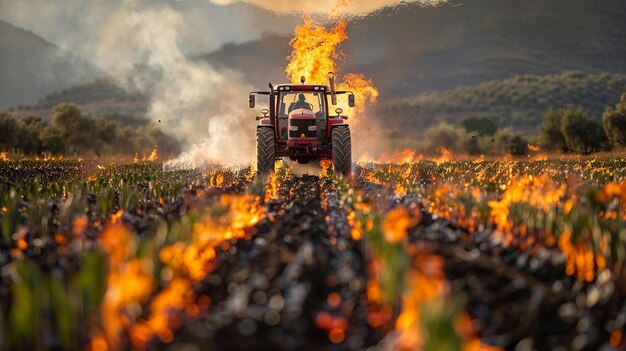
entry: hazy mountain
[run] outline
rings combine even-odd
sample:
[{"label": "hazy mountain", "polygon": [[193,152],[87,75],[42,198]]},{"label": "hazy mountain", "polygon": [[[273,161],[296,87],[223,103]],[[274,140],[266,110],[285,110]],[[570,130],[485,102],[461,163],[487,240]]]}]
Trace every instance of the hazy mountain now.
[{"label": "hazy mountain", "polygon": [[4,21],[0,21],[0,108],[30,103],[36,99],[54,90],[89,80],[95,79],[98,71],[85,62],[62,50],[33,33],[14,26]]},{"label": "hazy mountain", "polygon": [[[451,0],[448,5],[437,7],[424,7],[417,4],[404,4],[379,10],[366,16],[352,19],[347,28],[349,39],[340,47],[346,55],[342,64],[343,72],[360,72],[372,78],[384,98],[408,97],[418,93],[506,78],[522,74],[552,74],[574,69],[593,73],[602,72],[626,73],[626,2],[621,0]],[[264,87],[268,80],[279,81],[284,79],[282,69],[286,64],[289,36],[272,35],[249,43],[229,45],[204,57],[211,63],[242,70],[255,86]]]}]

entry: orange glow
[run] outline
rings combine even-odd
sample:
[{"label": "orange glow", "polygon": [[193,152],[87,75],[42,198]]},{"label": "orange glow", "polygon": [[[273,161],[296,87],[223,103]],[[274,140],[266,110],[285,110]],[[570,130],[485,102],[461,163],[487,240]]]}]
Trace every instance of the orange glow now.
[{"label": "orange glow", "polygon": [[0,152],[0,161],[9,161],[9,159],[7,153],[8,152]]},{"label": "orange glow", "polygon": [[399,332],[399,337],[394,349],[399,350],[420,350],[423,346],[423,339],[420,323],[420,318],[421,306],[425,303],[434,301],[435,299],[443,297],[444,290],[446,285],[445,277],[443,273],[443,258],[425,252],[421,252],[415,257],[418,264],[417,269],[412,270],[407,277],[408,281],[408,288],[402,299],[402,310],[396,321],[395,328]]},{"label": "orange glow", "polygon": [[530,144],[527,145],[527,146],[529,150],[533,152],[537,152],[540,151],[540,148],[537,146]]},{"label": "orange glow", "polygon": [[150,154],[145,160],[148,161],[152,162],[157,160],[158,156],[157,151],[157,146],[155,146],[155,147]]},{"label": "orange glow", "polygon": [[[122,331],[128,323],[127,310],[143,302],[150,296],[154,283],[152,276],[152,262],[147,259],[131,258],[135,246],[128,230],[121,223],[106,225],[101,237],[101,246],[108,256],[108,265],[109,273],[107,279],[107,287],[101,307],[103,323],[103,332],[110,348],[115,350],[120,348],[120,336]],[[102,337],[98,335],[96,339]]]},{"label": "orange glow", "polygon": [[267,202],[278,198],[278,187],[279,189],[278,180],[276,174],[271,174],[269,177],[267,184],[265,186],[265,192],[264,201]]},{"label": "orange glow", "polygon": [[437,163],[442,163],[452,161],[453,157],[453,153],[449,150],[446,148],[442,146],[440,146],[437,150],[440,155],[439,157],[434,159],[433,161]]},{"label": "orange glow", "polygon": [[327,303],[330,307],[334,308],[338,308],[340,305],[342,300],[340,295],[337,293],[336,292],[329,294],[327,297]]},{"label": "orange glow", "polygon": [[328,174],[326,173],[330,168],[333,165],[332,160],[326,159],[322,159],[324,160],[320,160],[320,165],[324,171],[324,174]]},{"label": "orange glow", "polygon": [[623,336],[622,335],[622,331],[618,329],[615,329],[611,334],[610,339],[610,343],[613,347],[617,347],[621,345]]},{"label": "orange glow", "polygon": [[396,243],[406,238],[408,229],[418,224],[421,219],[421,213],[418,211],[409,212],[407,208],[403,206],[398,206],[388,212],[382,224],[382,228],[383,234],[386,240],[391,243]]},{"label": "orange glow", "polygon": [[137,153],[134,154],[133,161],[134,163],[145,162],[153,162],[157,160],[158,158],[157,150],[157,146],[155,146],[155,148],[151,151],[150,155],[147,156],[140,159]]},{"label": "orange glow", "polygon": [[260,204],[260,198],[250,195],[235,196],[223,195],[219,200],[219,205],[224,213],[217,219],[209,215],[205,216],[194,225],[191,242],[187,244],[179,242],[161,249],[159,256],[162,262],[173,270],[173,278],[166,289],[159,292],[153,300],[150,306],[150,315],[148,319],[137,324],[132,330],[132,344],[139,349],[143,349],[153,336],[157,336],[164,343],[171,342],[174,330],[178,327],[179,313],[185,311],[193,315],[199,312],[200,307],[194,304],[195,297],[191,285],[204,279],[213,269],[216,256],[216,250],[232,239],[241,239],[246,237],[246,229],[252,227],[262,219],[264,215],[263,209]]},{"label": "orange glow", "polygon": [[74,219],[73,223],[73,233],[75,236],[79,236],[83,234],[87,228],[89,223],[88,218],[86,215],[81,215]]},{"label": "orange glow", "polygon": [[[137,244],[135,238],[121,222],[122,210],[111,216],[111,222],[105,228],[100,239],[102,248],[108,258],[108,271],[106,292],[101,306],[102,330],[96,332],[92,339],[91,348],[102,350],[108,349],[116,350],[125,348],[120,335],[125,331],[130,334],[130,341],[135,349],[144,349],[155,336],[163,343],[168,343],[174,340],[174,331],[179,327],[181,320],[181,313],[185,312],[191,316],[196,316],[204,309],[208,308],[210,301],[205,297],[196,297],[191,286],[202,279],[211,272],[217,249],[228,243],[229,240],[247,237],[246,230],[254,225],[263,218],[264,214],[260,198],[252,195],[231,196],[224,195],[218,199],[219,216],[214,216],[215,208],[199,218],[194,225],[189,242],[179,241],[172,245],[163,247],[158,254],[165,266],[161,272],[162,281],[167,284],[165,288],[153,294],[155,287],[153,261],[149,258],[136,258]],[[139,321],[138,316],[142,315],[141,306],[152,296],[147,319]]]}]

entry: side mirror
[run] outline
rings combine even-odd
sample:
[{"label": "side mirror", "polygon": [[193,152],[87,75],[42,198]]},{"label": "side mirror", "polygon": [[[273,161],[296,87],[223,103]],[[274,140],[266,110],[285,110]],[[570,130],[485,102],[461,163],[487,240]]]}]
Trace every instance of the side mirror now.
[{"label": "side mirror", "polygon": [[249,97],[249,106],[250,108],[254,108],[255,106],[255,95],[250,94]]},{"label": "side mirror", "polygon": [[351,93],[348,97],[348,101],[349,107],[355,107],[355,96],[352,94]]}]

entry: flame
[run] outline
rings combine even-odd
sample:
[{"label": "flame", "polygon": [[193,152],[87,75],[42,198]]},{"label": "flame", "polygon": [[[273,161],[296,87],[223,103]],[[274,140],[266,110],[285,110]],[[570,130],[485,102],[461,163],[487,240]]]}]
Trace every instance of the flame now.
[{"label": "flame", "polygon": [[158,158],[157,147],[159,146],[155,146],[155,147],[148,156],[146,156],[140,159],[137,152],[136,154],[135,152],[133,159],[133,163],[146,162],[153,162],[157,160]]},{"label": "flame", "polygon": [[434,159],[433,161],[437,163],[441,163],[450,162],[453,158],[453,154],[451,151],[446,148],[442,146],[440,146],[437,150],[437,151],[440,155],[440,157]]},{"label": "flame", "polygon": [[417,210],[409,212],[409,209],[404,206],[398,206],[387,213],[382,225],[383,237],[390,243],[396,243],[406,238],[408,229],[418,224],[421,219],[421,213]]},{"label": "flame", "polygon": [[396,321],[395,328],[399,332],[399,337],[394,348],[396,350],[421,350],[423,347],[423,339],[420,320],[421,308],[426,303],[431,303],[443,296],[446,290],[446,282],[443,267],[444,261],[440,256],[436,256],[425,252],[421,252],[416,257],[416,262],[419,268],[411,270],[408,276],[408,288],[402,299],[402,309],[399,316]]},{"label": "flame", "polygon": [[102,319],[102,333],[97,333],[93,340],[106,340],[111,349],[119,349],[121,333],[129,322],[127,316],[132,308],[143,302],[150,296],[154,283],[152,276],[152,263],[148,259],[132,258],[135,245],[128,229],[120,222],[113,224],[108,224],[101,235],[101,247],[108,257],[108,268],[107,287],[101,307]]},{"label": "flame", "polygon": [[157,146],[155,146],[155,147],[150,154],[146,159],[143,160],[147,161],[152,162],[157,160],[158,156],[157,151]]},{"label": "flame", "polygon": [[0,152],[0,161],[9,161],[9,159],[7,153],[8,152]]},{"label": "flame", "polygon": [[208,215],[194,225],[191,242],[187,244],[180,242],[164,247],[160,252],[160,260],[172,270],[173,278],[166,289],[159,292],[150,305],[150,315],[148,319],[137,324],[132,328],[131,339],[135,348],[144,349],[151,338],[156,335],[162,342],[167,343],[172,342],[174,330],[178,327],[178,313],[185,310],[188,314],[195,315],[199,307],[194,304],[196,297],[191,288],[192,285],[203,280],[213,269],[216,256],[216,250],[232,239],[241,239],[246,237],[246,230],[260,221],[265,216],[259,196],[246,195],[236,196],[223,195],[219,201],[224,213],[218,219]]},{"label": "flame", "polygon": [[[106,290],[101,307],[102,329],[92,332],[91,350],[116,350],[126,348],[122,341],[123,332],[128,332],[134,349],[144,349],[155,335],[163,343],[171,342],[180,322],[180,313],[184,311],[191,316],[196,316],[204,309],[208,308],[210,302],[206,296],[196,296],[192,287],[207,276],[213,269],[217,249],[228,243],[229,240],[247,238],[247,229],[252,227],[265,216],[260,197],[249,195],[222,195],[215,206],[219,211],[213,208],[198,219],[193,228],[189,242],[180,241],[162,248],[159,253],[159,258],[165,266],[160,273],[166,287],[154,294],[155,285],[153,260],[149,258],[135,257],[137,250],[137,240],[121,221],[122,210],[112,215],[101,236],[101,246],[108,258],[108,271]],[[151,298],[149,313],[144,321],[138,318],[142,315],[141,306]],[[80,218],[75,223],[75,234],[84,230],[84,220]]]},{"label": "flame", "polygon": [[278,190],[279,186],[278,181],[276,174],[271,174],[269,177],[267,184],[265,186],[265,192],[264,201],[267,202],[274,200],[278,198]]},{"label": "flame", "polygon": [[527,144],[528,149],[533,152],[538,152],[540,151],[540,147],[536,146],[532,144]]},{"label": "flame", "polygon": [[[340,20],[334,27],[327,29],[310,18],[306,18],[303,24],[296,27],[295,36],[290,43],[292,51],[285,71],[289,80],[294,84],[299,84],[301,75],[305,77],[308,83],[315,84],[327,84],[329,72],[338,72],[336,61],[342,60],[343,56],[338,50],[338,46],[347,38],[345,20]],[[353,92],[357,103],[355,109],[356,113],[363,111],[366,102],[375,103],[379,93],[370,81],[360,74],[346,74],[341,82],[337,83],[337,90],[349,90]],[[344,111],[348,111],[347,101],[340,99],[339,105]],[[337,4],[336,9],[350,2],[340,0]]]}]

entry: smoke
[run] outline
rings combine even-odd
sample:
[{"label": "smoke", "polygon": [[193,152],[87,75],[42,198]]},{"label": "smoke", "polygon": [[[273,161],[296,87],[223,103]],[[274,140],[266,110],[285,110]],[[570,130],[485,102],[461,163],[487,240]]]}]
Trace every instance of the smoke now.
[{"label": "smoke", "polygon": [[[400,3],[400,0],[301,0],[297,1],[289,0],[210,0],[218,4],[229,4],[239,2],[246,2],[260,6],[272,11],[284,13],[326,14],[338,14],[361,15],[386,6],[391,6]],[[427,5],[437,5],[445,2],[445,0],[406,0],[403,2],[418,2]]]},{"label": "smoke", "polygon": [[191,163],[210,161],[231,164],[251,161],[254,150],[254,133],[255,123],[246,107],[246,95],[253,88],[244,83],[241,74],[229,70],[218,71],[205,63],[189,61],[178,46],[178,31],[184,19],[181,14],[167,7],[146,8],[127,1],[121,5],[99,33],[99,38],[90,52],[94,53],[93,61],[116,79],[118,83],[128,90],[139,92],[151,98],[148,117],[161,123],[165,131],[174,135],[184,142],[187,151],[181,157],[180,161]]},{"label": "smoke", "polygon": [[[173,7],[175,2],[149,2],[137,0],[105,1],[95,0],[91,1],[78,1],[76,5],[71,4],[66,9],[77,17],[72,20],[81,30],[69,31],[60,46],[85,58],[104,72],[118,85],[131,92],[140,93],[150,99],[148,117],[160,125],[164,132],[176,136],[183,144],[184,152],[180,160],[190,164],[209,161],[230,164],[239,164],[251,161],[254,154],[255,121],[247,107],[247,93],[252,90],[238,71],[217,70],[204,62],[191,61],[183,52],[181,34],[188,27],[187,18]],[[47,7],[54,13],[60,7]],[[54,15],[62,19],[60,10]],[[13,10],[20,8],[16,2]],[[216,34],[204,33],[208,37]],[[66,24],[59,23],[60,28]]]}]

